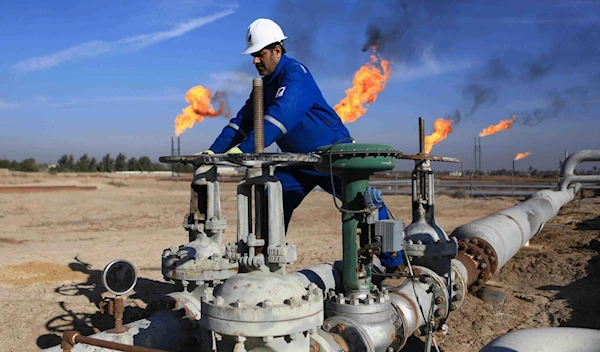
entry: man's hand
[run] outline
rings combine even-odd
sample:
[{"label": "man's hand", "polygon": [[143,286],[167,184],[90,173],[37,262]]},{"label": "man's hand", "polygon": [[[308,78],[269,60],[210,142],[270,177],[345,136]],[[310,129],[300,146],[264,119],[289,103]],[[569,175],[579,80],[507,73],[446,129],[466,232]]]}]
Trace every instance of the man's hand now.
[{"label": "man's hand", "polygon": [[215,154],[214,152],[210,150],[206,150],[206,151],[199,152],[194,154],[194,156],[198,156],[203,154],[207,154],[212,155],[210,154]]},{"label": "man's hand", "polygon": [[227,154],[238,154],[243,153],[238,147],[234,147],[232,148],[225,153]]}]

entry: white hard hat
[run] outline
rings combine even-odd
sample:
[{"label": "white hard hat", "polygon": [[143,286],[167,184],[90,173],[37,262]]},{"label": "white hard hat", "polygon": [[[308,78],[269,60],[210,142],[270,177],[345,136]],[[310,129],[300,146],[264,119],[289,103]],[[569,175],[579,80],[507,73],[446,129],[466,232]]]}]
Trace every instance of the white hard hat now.
[{"label": "white hard hat", "polygon": [[252,23],[248,28],[246,35],[246,48],[241,54],[251,54],[260,51],[265,47],[273,43],[279,42],[287,38],[284,34],[280,26],[272,20],[263,18],[259,18]]}]

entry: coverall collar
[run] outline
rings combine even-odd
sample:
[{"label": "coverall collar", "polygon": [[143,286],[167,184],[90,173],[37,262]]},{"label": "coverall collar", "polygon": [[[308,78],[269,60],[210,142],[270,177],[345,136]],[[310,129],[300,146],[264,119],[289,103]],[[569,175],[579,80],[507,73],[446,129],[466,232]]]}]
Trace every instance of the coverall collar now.
[{"label": "coverall collar", "polygon": [[271,76],[265,76],[265,78],[266,84],[270,84],[281,72],[283,68],[289,59],[284,53],[281,57],[281,58],[276,67],[276,68]]}]

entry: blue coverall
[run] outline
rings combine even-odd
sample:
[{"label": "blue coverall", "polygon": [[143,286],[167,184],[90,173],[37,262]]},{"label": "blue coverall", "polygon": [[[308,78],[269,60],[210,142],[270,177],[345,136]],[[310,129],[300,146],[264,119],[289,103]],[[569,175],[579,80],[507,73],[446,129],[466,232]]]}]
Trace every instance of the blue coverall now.
[{"label": "blue coverall", "polygon": [[[264,142],[266,147],[276,142],[283,152],[306,153],[315,151],[318,147],[332,144],[344,139],[341,143],[349,143],[350,134],[335,111],[327,103],[308,69],[296,60],[283,55],[272,76],[263,77],[264,107]],[[293,212],[300,204],[306,195],[317,185],[330,194],[333,192],[330,175],[317,172],[310,166],[288,166],[275,169],[275,176],[282,183],[284,219],[286,233]],[[244,106],[223,130],[209,149],[216,153],[223,153],[239,144],[238,148],[245,153],[252,153],[254,149],[253,112],[251,96]],[[379,256],[384,267],[393,267],[402,263],[402,257],[383,253]],[[334,176],[335,195],[341,199],[342,192],[340,177]],[[380,219],[388,219],[387,209],[381,201]]]},{"label": "blue coverall", "polygon": [[[346,138],[350,138],[350,134],[335,111],[328,105],[311,74],[305,66],[283,54],[272,76],[263,77],[264,103],[264,134],[265,146],[269,146],[275,141],[283,152],[302,153],[314,152],[320,146],[332,144]],[[326,191],[332,193],[331,179],[329,175],[317,172],[310,166],[290,166],[277,168],[274,174],[282,184],[284,216],[286,232],[293,212],[299,205],[307,194],[317,185]],[[238,148],[245,153],[252,153],[254,149],[253,110],[251,97],[244,106],[223,130],[209,149],[216,153],[222,153],[239,144]],[[341,180],[334,176],[335,195],[341,198]],[[341,143],[351,142],[347,139]]]}]

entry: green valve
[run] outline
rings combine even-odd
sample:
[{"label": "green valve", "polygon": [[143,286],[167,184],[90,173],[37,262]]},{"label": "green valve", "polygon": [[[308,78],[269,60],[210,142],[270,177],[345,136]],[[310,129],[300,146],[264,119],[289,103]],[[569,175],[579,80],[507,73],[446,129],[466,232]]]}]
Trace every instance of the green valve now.
[{"label": "green valve", "polygon": [[349,143],[345,144],[338,144],[334,146],[324,146],[317,148],[316,153],[320,155],[322,159],[320,163],[315,166],[315,170],[325,173],[330,173],[330,160],[335,174],[339,174],[348,172],[353,173],[366,173],[370,175],[376,172],[392,170],[396,164],[396,157],[401,155],[402,153],[391,146],[378,144],[368,144]]},{"label": "green valve", "polygon": [[364,267],[364,272],[360,273],[358,250],[358,228],[366,224],[365,212],[356,212],[364,209],[364,193],[369,184],[369,177],[376,172],[392,170],[396,164],[396,158],[403,153],[388,145],[347,143],[320,147],[315,152],[321,156],[321,161],[313,167],[318,171],[329,174],[332,170],[335,175],[341,176],[343,193],[342,192],[343,209],[348,210],[342,213],[343,250],[343,281],[346,292],[357,291],[367,291],[371,289],[371,266]]}]

